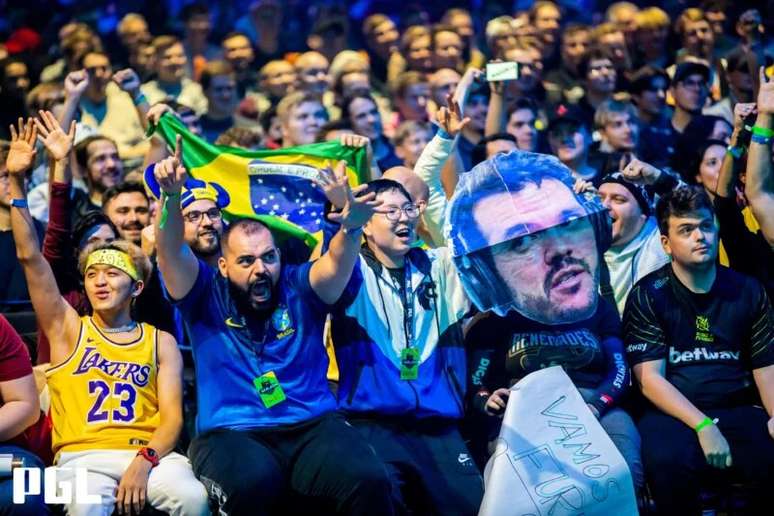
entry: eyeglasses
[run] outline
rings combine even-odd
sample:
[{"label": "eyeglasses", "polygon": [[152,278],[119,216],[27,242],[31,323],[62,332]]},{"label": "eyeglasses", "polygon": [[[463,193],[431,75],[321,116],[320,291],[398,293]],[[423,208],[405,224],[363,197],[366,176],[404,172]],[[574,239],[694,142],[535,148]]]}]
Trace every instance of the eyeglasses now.
[{"label": "eyeglasses", "polygon": [[708,88],[707,82],[700,80],[699,81],[693,80],[691,81],[687,80],[685,81],[679,81],[684,88],[703,89]]},{"label": "eyeglasses", "polygon": [[388,207],[386,212],[384,214],[388,220],[394,222],[398,221],[401,217],[401,213],[405,213],[408,219],[416,219],[419,215],[419,209],[416,205],[412,204],[407,204],[402,207]]},{"label": "eyeglasses", "polygon": [[187,221],[191,223],[199,223],[202,219],[205,214],[208,217],[210,221],[215,221],[220,220],[222,216],[221,212],[219,208],[212,208],[206,211],[199,211],[197,210],[188,212],[184,216]]}]

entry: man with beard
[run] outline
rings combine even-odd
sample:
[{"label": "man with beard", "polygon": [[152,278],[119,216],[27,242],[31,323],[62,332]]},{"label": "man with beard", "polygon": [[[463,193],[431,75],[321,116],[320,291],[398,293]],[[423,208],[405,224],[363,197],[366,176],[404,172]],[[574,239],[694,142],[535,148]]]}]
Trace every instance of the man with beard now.
[{"label": "man with beard", "polygon": [[81,200],[76,192],[75,200],[76,210],[80,214],[93,209],[100,210],[103,204],[103,195],[106,190],[119,184],[123,179],[124,168],[119,156],[117,146],[113,140],[100,135],[94,135],[84,139],[77,144],[74,150],[76,162],[80,168],[81,174],[85,179],[88,189],[88,195],[83,195]]},{"label": "man with beard", "polygon": [[495,311],[475,318],[466,335],[467,349],[474,349],[479,362],[471,364],[472,382],[478,389],[472,403],[482,412],[493,416],[501,414],[505,408],[510,386],[531,372],[554,365],[562,365],[627,462],[636,488],[643,484],[639,452],[639,438],[630,416],[616,406],[628,387],[628,370],[625,363],[618,316],[614,307],[598,294],[600,253],[609,245],[610,228],[607,212],[595,196],[575,192],[571,172],[555,158],[531,153],[512,153],[493,157],[461,177],[447,211],[447,233],[455,263],[467,292],[482,312],[488,309]]},{"label": "man with beard", "polygon": [[[143,230],[150,224],[150,203],[143,184],[131,182],[124,182],[108,189],[105,193],[104,198],[103,211],[118,231],[119,237],[141,247]],[[173,334],[180,343],[182,335],[175,324],[174,310],[170,303],[163,295],[158,267],[155,262],[151,262],[152,268],[142,293],[137,297],[135,311],[135,315],[139,320],[146,321]]]},{"label": "man with beard", "polygon": [[249,89],[254,89],[256,82],[256,76],[253,70],[252,65],[255,57],[253,48],[249,39],[245,34],[238,32],[231,32],[222,39],[221,46],[223,54],[223,58],[230,64],[236,76],[237,94],[237,99],[242,99]]},{"label": "man with beard", "polygon": [[119,237],[140,246],[142,231],[150,222],[149,200],[142,184],[131,182],[124,182],[108,189],[103,196],[103,211],[119,231]]},{"label": "man with beard", "polygon": [[164,228],[159,221],[156,226],[158,260],[169,292],[184,316],[197,367],[198,433],[189,451],[195,472],[226,513],[237,514],[278,512],[284,491],[311,498],[340,514],[393,514],[386,470],[365,442],[336,412],[336,402],[328,386],[326,375],[328,360],[323,342],[323,328],[328,310],[349,304],[360,287],[360,273],[354,272],[363,225],[380,207],[373,194],[354,196],[348,185],[343,161],[337,165],[336,174],[322,170],[319,180],[331,204],[340,211],[329,216],[343,227],[331,240],[329,250],[314,262],[285,266],[270,230],[256,219],[233,220],[223,237],[223,254],[218,260],[217,271],[196,258],[184,241],[184,219],[178,199],[187,174],[182,164],[179,136],[174,156],[155,165],[154,174],[163,192],[162,201],[167,212]]}]

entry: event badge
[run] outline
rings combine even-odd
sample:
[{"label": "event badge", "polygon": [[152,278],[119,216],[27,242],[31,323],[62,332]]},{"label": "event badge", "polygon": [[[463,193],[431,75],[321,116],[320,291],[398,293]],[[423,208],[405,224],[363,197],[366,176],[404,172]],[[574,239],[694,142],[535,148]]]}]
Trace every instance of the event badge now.
[{"label": "event badge", "polygon": [[400,361],[400,376],[401,380],[416,380],[418,376],[419,358],[419,353],[418,348],[408,347],[401,350]]},{"label": "event badge", "polygon": [[260,397],[266,408],[270,408],[286,400],[284,392],[273,371],[270,371],[254,379],[254,385],[258,392]]}]

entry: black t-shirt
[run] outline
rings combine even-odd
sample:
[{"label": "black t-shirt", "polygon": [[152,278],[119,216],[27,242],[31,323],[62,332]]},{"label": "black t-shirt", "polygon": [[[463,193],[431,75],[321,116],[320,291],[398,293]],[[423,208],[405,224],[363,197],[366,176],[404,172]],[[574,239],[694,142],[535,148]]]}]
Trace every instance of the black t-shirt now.
[{"label": "black t-shirt", "polygon": [[485,315],[475,322],[466,335],[466,346],[473,351],[475,358],[470,368],[473,391],[479,391],[479,398],[499,388],[507,388],[528,374],[550,366],[561,365],[577,387],[589,388],[599,391],[592,402],[602,413],[614,403],[628,386],[628,370],[625,364],[620,322],[615,307],[600,297],[597,308],[591,318],[572,324],[548,325],[529,319],[513,311],[502,317],[491,314]]},{"label": "black t-shirt", "polygon": [[666,360],[665,378],[700,409],[735,406],[755,403],[759,399],[751,371],[774,364],[774,312],[761,284],[756,280],[719,266],[714,284],[708,293],[698,294],[691,291],[678,281],[669,264],[640,280],[632,290],[627,301],[624,318],[624,331],[628,360],[632,364],[662,359]]}]

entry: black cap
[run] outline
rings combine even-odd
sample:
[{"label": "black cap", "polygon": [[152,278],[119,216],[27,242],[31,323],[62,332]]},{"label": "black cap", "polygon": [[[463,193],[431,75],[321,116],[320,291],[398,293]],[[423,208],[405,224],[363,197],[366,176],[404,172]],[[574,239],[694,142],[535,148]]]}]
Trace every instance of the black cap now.
[{"label": "black cap", "polygon": [[553,108],[549,114],[549,120],[547,129],[549,133],[562,125],[571,125],[578,128],[585,127],[584,117],[579,108],[570,104],[559,104]]},{"label": "black cap", "polygon": [[605,176],[600,182],[600,184],[611,183],[616,183],[625,187],[633,196],[637,202],[643,214],[649,216],[652,210],[651,203],[651,198],[647,191],[644,187],[626,180],[621,172],[615,172]]},{"label": "black cap", "polygon": [[684,62],[677,65],[672,80],[672,85],[674,85],[678,82],[684,81],[686,78],[692,75],[701,75],[704,79],[706,83],[710,83],[710,77],[711,73],[709,67],[703,64],[695,62]]}]

